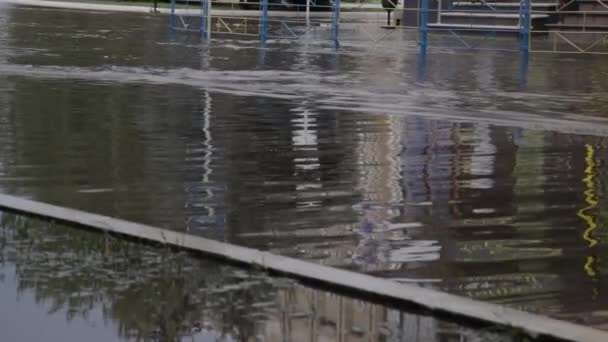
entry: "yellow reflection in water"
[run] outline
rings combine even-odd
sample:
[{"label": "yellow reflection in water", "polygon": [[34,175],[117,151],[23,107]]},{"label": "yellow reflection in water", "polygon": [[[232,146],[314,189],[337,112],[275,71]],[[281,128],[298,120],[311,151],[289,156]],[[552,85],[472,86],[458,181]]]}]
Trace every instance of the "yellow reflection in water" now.
[{"label": "yellow reflection in water", "polygon": [[[596,219],[592,214],[588,214],[587,212],[594,209],[598,203],[595,186],[595,151],[594,147],[589,144],[586,144],[586,154],[585,161],[587,166],[584,172],[586,176],[582,180],[586,187],[584,193],[585,197],[585,201],[588,205],[577,212],[578,216],[585,221],[587,227],[583,233],[583,239],[588,242],[588,247],[593,247],[599,242],[592,236],[597,227]],[[596,272],[594,268],[595,260],[594,256],[587,256],[584,269],[588,276],[594,279],[596,275]],[[593,293],[596,298],[597,290],[598,289],[594,288]]]},{"label": "yellow reflection in water", "polygon": [[593,277],[597,274],[596,273],[593,267],[595,260],[596,259],[592,256],[588,256],[586,262],[584,266],[585,271],[589,276]]},{"label": "yellow reflection in water", "polygon": [[587,166],[584,172],[586,176],[582,181],[586,186],[586,190],[584,191],[585,201],[588,205],[578,211],[577,215],[586,222],[587,226],[583,234],[583,238],[589,243],[588,247],[592,247],[597,244],[597,240],[593,236],[593,231],[597,228],[597,224],[595,221],[595,217],[590,214],[587,214],[588,211],[594,209],[598,203],[595,192],[595,184],[594,180],[595,176],[595,163],[594,159],[595,153],[594,147],[589,144],[586,144],[586,156],[585,160]]}]

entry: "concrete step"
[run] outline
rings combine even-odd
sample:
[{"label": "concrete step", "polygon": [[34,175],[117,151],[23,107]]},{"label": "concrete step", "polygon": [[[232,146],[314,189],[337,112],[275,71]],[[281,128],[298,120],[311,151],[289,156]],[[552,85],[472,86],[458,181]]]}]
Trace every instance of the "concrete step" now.
[{"label": "concrete step", "polygon": [[554,23],[547,25],[548,29],[574,31],[578,30],[583,31],[605,31],[608,26],[608,0],[577,0],[565,7],[562,11],[558,12],[557,17],[560,23]]},{"label": "concrete step", "polygon": [[[556,23],[557,24],[546,24],[547,30],[564,31],[572,31],[577,33],[590,32],[608,32],[608,24],[594,25],[588,25],[584,27],[580,25]],[[584,29],[586,31],[583,31],[583,27]]]},{"label": "concrete step", "polygon": [[[482,25],[497,26],[519,26],[519,20],[520,18],[519,13],[501,13],[495,11],[491,12],[441,12],[441,23],[448,24]],[[532,14],[531,16],[533,20],[549,18],[547,14]]]},{"label": "concrete step", "polygon": [[[495,18],[499,19],[506,18],[510,18],[519,19],[519,13],[499,13],[494,11],[476,12],[470,12],[450,11],[446,11],[441,13],[441,17],[460,17],[483,18]],[[531,19],[536,19],[545,18],[549,16],[546,14],[531,14]]]},{"label": "concrete step", "polygon": [[590,12],[586,13],[582,13],[562,14],[560,22],[561,24],[568,25],[584,27],[589,26],[608,26],[608,12],[604,13],[597,13]]},{"label": "concrete step", "polygon": [[443,29],[447,30],[454,29],[468,31],[481,31],[485,32],[492,31],[517,32],[520,30],[519,25],[489,25],[467,24],[456,24],[436,23],[428,24],[428,27],[434,29]]},{"label": "concrete step", "polygon": [[[497,11],[519,11],[520,6],[520,2],[487,2],[487,5],[483,3],[479,2],[459,1],[452,4],[454,9],[463,10],[473,11],[477,10],[484,11],[491,10],[492,7]],[[532,2],[531,6],[533,10],[547,10],[554,9],[557,7],[555,2]]]}]

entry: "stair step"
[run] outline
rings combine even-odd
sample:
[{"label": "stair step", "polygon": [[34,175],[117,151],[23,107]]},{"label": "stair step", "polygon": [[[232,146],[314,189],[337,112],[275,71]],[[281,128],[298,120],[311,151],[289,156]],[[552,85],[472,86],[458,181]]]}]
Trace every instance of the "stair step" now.
[{"label": "stair step", "polygon": [[[482,13],[472,12],[442,12],[441,15],[443,17],[464,17],[468,18],[472,17],[479,18],[494,18],[515,19],[519,19],[519,13],[508,13],[486,12]],[[531,19],[538,19],[547,18],[549,14],[531,14]]]},{"label": "stair step", "polygon": [[[520,8],[520,2],[487,2],[487,5],[483,3],[479,2],[454,2],[452,6],[478,6],[484,8],[488,8],[488,5],[492,7],[499,8]],[[548,3],[531,3],[531,7],[541,7],[545,8],[550,7],[557,7],[556,3],[552,3],[546,2]]]},{"label": "stair step", "polygon": [[608,31],[608,23],[605,25],[584,25],[586,26],[575,24],[568,24],[557,23],[553,24],[548,24],[544,25],[548,28],[553,29],[579,29],[580,31],[574,33],[587,33],[581,29],[585,28],[587,30],[599,30]]},{"label": "stair step", "polygon": [[519,25],[494,25],[472,24],[454,24],[436,23],[431,24],[427,24],[429,28],[448,29],[458,29],[474,31],[519,31],[520,29]]}]

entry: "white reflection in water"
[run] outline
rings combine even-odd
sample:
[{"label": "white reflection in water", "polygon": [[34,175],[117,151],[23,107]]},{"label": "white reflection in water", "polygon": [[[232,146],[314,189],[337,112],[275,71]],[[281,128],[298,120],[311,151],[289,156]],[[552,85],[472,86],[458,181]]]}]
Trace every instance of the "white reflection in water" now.
[{"label": "white reflection in water", "polygon": [[473,152],[471,158],[471,175],[475,178],[471,180],[470,187],[474,189],[490,189],[494,187],[494,181],[491,176],[492,176],[494,172],[496,148],[492,142],[491,138],[489,125],[483,124],[479,124],[475,126],[474,131],[475,139],[478,143],[473,146]]},{"label": "white reflection in water", "polygon": [[[301,106],[293,109],[295,116],[291,121],[294,128],[292,132],[292,139],[293,149],[297,156],[293,158],[294,168],[295,177],[303,176],[319,170],[320,166],[318,155],[317,129],[318,129],[316,114],[312,113],[307,107],[309,101],[303,101]],[[303,182],[296,185],[296,191],[300,192],[321,189],[322,185],[319,177],[315,177],[310,181]],[[316,207],[322,205],[321,201],[301,200],[296,203],[297,208]],[[305,155],[313,155],[311,158]],[[310,177],[301,177],[303,178],[310,179]]]}]

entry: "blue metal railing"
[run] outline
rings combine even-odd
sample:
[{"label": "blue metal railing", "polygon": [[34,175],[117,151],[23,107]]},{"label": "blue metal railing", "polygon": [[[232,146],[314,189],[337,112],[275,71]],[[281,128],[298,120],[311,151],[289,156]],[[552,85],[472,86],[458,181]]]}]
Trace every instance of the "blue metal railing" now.
[{"label": "blue metal railing", "polygon": [[[418,12],[418,44],[421,50],[425,50],[430,46],[429,39],[429,33],[436,32],[448,32],[469,49],[478,49],[481,44],[486,41],[489,36],[494,37],[497,30],[493,30],[484,35],[483,39],[471,44],[464,39],[468,36],[454,33],[457,29],[441,27],[439,17],[436,23],[430,13],[441,15],[441,7],[447,3],[451,5],[454,0],[420,0]],[[177,13],[176,4],[178,0],[171,0],[171,15],[169,19],[170,29],[178,31],[199,31],[203,39],[209,39],[211,32],[211,0],[200,0],[200,29],[194,26],[190,28],[190,24],[184,21],[181,15]],[[508,31],[517,32],[519,40],[519,49],[523,52],[530,51],[531,33],[531,0],[520,0],[519,25]],[[331,0],[331,27],[329,39],[336,47],[340,47],[340,34],[341,24],[340,20],[341,8],[341,0]],[[272,37],[269,14],[269,0],[261,0],[261,11],[259,19],[259,31],[250,35],[257,35],[262,43],[266,43],[268,39]],[[290,38],[300,39],[300,35],[291,29],[285,20],[275,20],[282,24],[281,28],[282,32],[286,30],[290,33]],[[439,8],[431,9],[431,1],[437,1]],[[473,31],[481,32],[482,29],[466,28],[462,32]],[[304,33],[310,31],[310,24],[307,24]],[[182,28],[176,18],[182,21]],[[229,33],[233,33],[228,27]],[[313,0],[305,0],[312,2]]]}]

